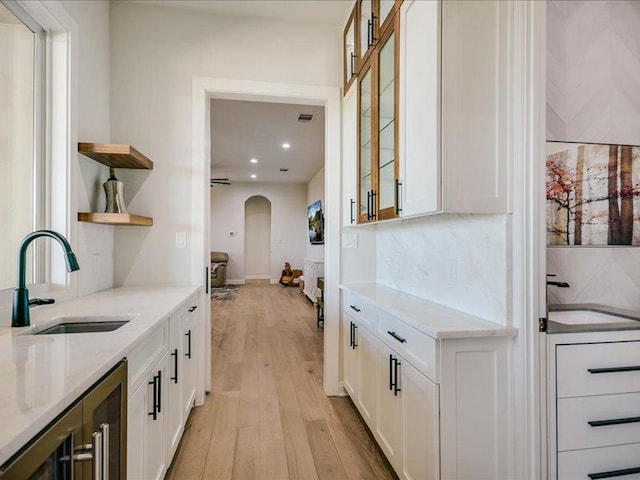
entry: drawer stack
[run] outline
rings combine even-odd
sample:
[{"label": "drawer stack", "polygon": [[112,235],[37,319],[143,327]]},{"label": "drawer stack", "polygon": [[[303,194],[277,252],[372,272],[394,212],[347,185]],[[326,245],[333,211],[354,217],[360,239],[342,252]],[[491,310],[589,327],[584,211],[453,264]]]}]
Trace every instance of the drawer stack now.
[{"label": "drawer stack", "polygon": [[556,346],[557,410],[557,446],[558,478],[586,478],[595,479],[640,474],[640,341],[593,343]]}]

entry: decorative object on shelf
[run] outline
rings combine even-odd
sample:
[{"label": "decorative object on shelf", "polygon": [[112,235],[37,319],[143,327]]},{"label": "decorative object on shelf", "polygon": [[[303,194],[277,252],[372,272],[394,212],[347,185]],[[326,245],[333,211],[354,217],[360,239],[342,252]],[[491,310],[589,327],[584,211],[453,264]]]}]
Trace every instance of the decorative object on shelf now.
[{"label": "decorative object on shelf", "polygon": [[281,275],[279,282],[281,284],[284,286],[296,286],[299,284],[301,275],[303,274],[302,270],[296,269],[292,269],[290,263],[286,261],[284,270],[282,270]]},{"label": "decorative object on shelf", "polygon": [[619,145],[547,142],[547,155],[546,159],[547,179],[546,191],[547,205],[547,245],[640,245],[640,221],[637,214],[640,210],[640,182],[633,180],[640,172],[640,147]]},{"label": "decorative object on shelf", "polygon": [[324,219],[320,200],[319,200],[308,206],[308,212],[307,212],[309,227],[309,239],[311,244],[324,244]]},{"label": "decorative object on shelf", "polygon": [[114,144],[78,142],[78,151],[89,158],[104,165],[110,167],[110,177],[104,185],[107,201],[107,205],[104,213],[86,212],[79,212],[77,217],[79,222],[85,222],[111,225],[134,226],[153,226],[153,218],[128,213],[124,203],[123,184],[115,176],[115,168],[140,169],[153,170],[153,162],[130,145],[122,144]]},{"label": "decorative object on shelf", "polygon": [[128,212],[125,206],[124,197],[124,186],[123,182],[117,179],[115,175],[115,168],[110,167],[110,177],[103,185],[106,196],[106,204],[105,213],[128,213]]}]

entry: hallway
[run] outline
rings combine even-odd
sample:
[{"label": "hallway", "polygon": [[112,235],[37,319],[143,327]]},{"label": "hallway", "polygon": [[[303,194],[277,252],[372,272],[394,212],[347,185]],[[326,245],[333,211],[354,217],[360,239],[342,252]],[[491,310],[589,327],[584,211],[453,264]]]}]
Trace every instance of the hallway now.
[{"label": "hallway", "polygon": [[392,479],[395,475],[348,397],[326,397],[322,389],[323,330],[316,328],[315,311],[297,288],[284,288],[280,285],[248,284],[239,288],[237,299],[212,302],[212,390],[203,406],[193,410],[187,422],[184,435],[166,478],[174,480],[213,479],[311,480],[316,479]]}]

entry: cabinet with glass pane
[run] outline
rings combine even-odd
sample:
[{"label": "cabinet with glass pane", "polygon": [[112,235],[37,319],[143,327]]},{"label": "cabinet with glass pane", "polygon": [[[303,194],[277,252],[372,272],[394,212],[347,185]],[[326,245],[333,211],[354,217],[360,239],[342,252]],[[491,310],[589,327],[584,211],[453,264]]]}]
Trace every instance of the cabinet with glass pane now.
[{"label": "cabinet with glass pane", "polygon": [[393,24],[382,35],[372,55],[362,68],[359,74],[360,87],[359,92],[359,173],[358,177],[359,207],[359,223],[395,218],[399,213],[397,206],[398,172],[398,123],[398,91],[397,87],[398,65],[397,44],[396,37],[400,20],[393,11]]}]

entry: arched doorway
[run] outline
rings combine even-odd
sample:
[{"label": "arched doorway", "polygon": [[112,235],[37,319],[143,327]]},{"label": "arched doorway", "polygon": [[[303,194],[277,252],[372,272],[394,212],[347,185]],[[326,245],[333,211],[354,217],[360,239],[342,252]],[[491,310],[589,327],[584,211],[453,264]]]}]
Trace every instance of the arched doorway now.
[{"label": "arched doorway", "polygon": [[258,195],[251,197],[245,201],[245,230],[244,241],[245,279],[250,280],[269,280],[271,277],[271,202],[263,196]]}]

